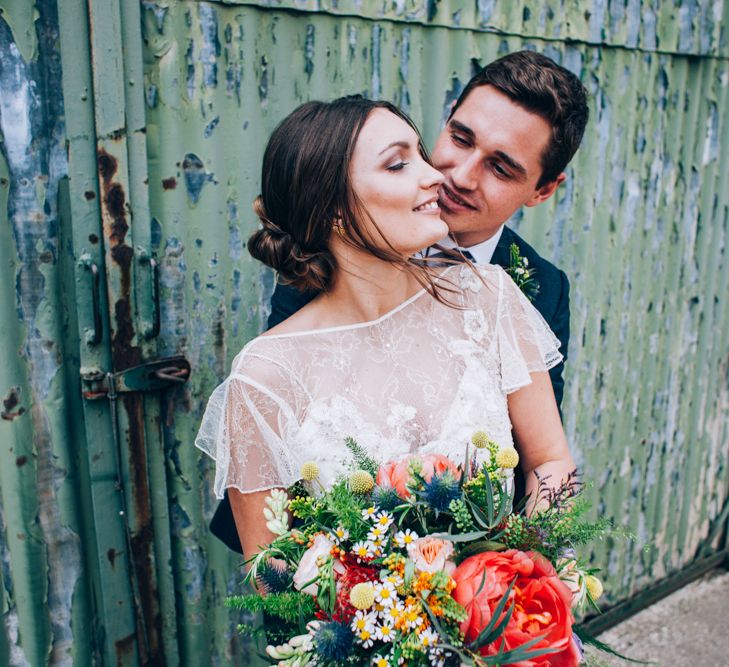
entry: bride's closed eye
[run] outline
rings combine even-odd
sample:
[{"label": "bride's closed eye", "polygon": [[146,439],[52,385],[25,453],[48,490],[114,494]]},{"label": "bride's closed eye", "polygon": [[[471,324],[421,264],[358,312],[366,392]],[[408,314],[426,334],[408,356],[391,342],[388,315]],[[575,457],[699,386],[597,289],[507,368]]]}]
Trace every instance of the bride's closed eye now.
[{"label": "bride's closed eye", "polygon": [[398,162],[386,167],[387,171],[398,171],[402,170],[405,166],[409,164],[409,162],[403,161],[398,161]]}]

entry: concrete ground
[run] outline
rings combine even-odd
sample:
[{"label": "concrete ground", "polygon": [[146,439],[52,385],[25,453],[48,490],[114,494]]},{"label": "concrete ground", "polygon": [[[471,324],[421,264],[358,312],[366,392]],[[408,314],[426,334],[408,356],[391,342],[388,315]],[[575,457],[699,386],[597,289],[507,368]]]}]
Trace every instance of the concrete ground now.
[{"label": "concrete ground", "polygon": [[[641,660],[649,660],[660,667],[729,667],[729,572],[717,569],[600,635],[599,639],[626,656]],[[636,664],[587,648],[589,667],[627,667]]]}]

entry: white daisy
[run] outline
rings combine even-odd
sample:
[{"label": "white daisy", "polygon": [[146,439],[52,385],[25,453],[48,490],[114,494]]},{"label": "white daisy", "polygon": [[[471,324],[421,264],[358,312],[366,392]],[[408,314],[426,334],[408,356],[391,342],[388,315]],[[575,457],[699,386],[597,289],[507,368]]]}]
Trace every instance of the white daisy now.
[{"label": "white daisy", "polygon": [[396,603],[398,599],[395,587],[391,582],[382,582],[375,585],[375,598],[378,603],[384,607],[390,606]]},{"label": "white daisy", "polygon": [[442,649],[431,649],[428,654],[431,666],[436,667],[445,667],[445,657],[443,653]]},{"label": "white daisy", "polygon": [[413,531],[409,529],[405,529],[407,530],[397,532],[395,535],[395,541],[398,546],[402,548],[405,548],[419,538],[418,534]]},{"label": "white daisy", "polygon": [[375,506],[371,506],[366,509],[362,511],[362,518],[366,520],[372,519],[377,513],[379,509]]},{"label": "white daisy", "polygon": [[394,638],[396,632],[391,622],[387,621],[376,627],[375,633],[377,638],[378,639],[384,642],[391,642]]},{"label": "white daisy", "polygon": [[375,636],[375,632],[367,629],[363,629],[362,631],[355,633],[355,638],[361,643],[364,648],[368,648],[372,646],[374,642]]},{"label": "white daisy", "polygon": [[419,606],[412,605],[408,605],[403,614],[407,628],[411,630],[417,630],[423,623],[423,619],[420,613]]},{"label": "white daisy", "polygon": [[392,583],[396,589],[404,585],[404,580],[399,574],[395,573],[390,573],[384,577],[383,581],[386,581]]},{"label": "white daisy", "polygon": [[372,550],[374,545],[370,542],[363,541],[359,541],[352,546],[351,551],[352,554],[359,558],[364,558],[368,557],[372,555]]},{"label": "white daisy", "polygon": [[374,519],[376,525],[386,529],[393,523],[394,519],[393,515],[388,512],[384,511],[377,514]]},{"label": "white daisy", "polygon": [[333,531],[333,536],[337,544],[339,544],[345,540],[349,539],[349,531],[344,528],[344,527],[340,525]]},{"label": "white daisy", "polygon": [[354,633],[358,635],[363,631],[366,630],[371,634],[375,631],[376,615],[369,611],[364,611],[360,610],[356,612],[351,624],[351,628]]},{"label": "white daisy", "polygon": [[436,645],[439,639],[439,635],[432,628],[428,628],[419,633],[419,639],[424,648],[430,648]]},{"label": "white daisy", "polygon": [[367,535],[367,540],[374,542],[381,542],[385,536],[387,529],[382,527],[378,525],[374,525],[369,531]]},{"label": "white daisy", "polygon": [[390,606],[383,608],[381,613],[384,619],[393,623],[398,620],[405,610],[404,604],[401,600],[397,600],[395,603]]}]

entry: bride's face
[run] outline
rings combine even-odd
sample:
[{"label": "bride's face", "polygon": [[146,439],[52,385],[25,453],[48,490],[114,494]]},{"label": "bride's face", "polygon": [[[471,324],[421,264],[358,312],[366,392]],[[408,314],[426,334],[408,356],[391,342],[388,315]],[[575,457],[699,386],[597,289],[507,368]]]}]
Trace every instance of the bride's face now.
[{"label": "bride's face", "polygon": [[438,189],[443,180],[441,173],[434,169],[420,154],[418,135],[407,123],[386,109],[377,109],[372,111],[362,128],[354,148],[350,169],[350,179],[353,190],[368,215],[363,215],[360,223],[369,233],[375,244],[383,248],[388,247],[370,223],[370,217],[394,249],[406,257],[442,239],[448,232],[448,227],[440,218],[438,203]]}]

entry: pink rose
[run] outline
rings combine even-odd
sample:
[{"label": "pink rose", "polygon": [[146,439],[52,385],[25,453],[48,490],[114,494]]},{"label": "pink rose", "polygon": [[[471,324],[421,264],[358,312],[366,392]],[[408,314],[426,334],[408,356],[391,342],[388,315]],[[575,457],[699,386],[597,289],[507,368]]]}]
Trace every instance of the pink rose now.
[{"label": "pink rose", "polygon": [[426,536],[415,540],[406,546],[409,558],[413,560],[416,569],[420,571],[432,573],[437,571],[444,570],[449,574],[455,569],[455,564],[450,559],[454,551],[453,544],[449,541],[429,536]]},{"label": "pink rose", "polygon": [[[303,555],[296,572],[293,577],[294,587],[304,593],[316,596],[318,592],[318,587],[317,583],[312,581],[319,573],[318,562],[320,557],[324,559],[329,555],[335,543],[325,535],[321,533],[315,536],[312,545]],[[341,575],[344,571],[344,567],[339,560],[335,560],[334,570]]]},{"label": "pink rose", "polygon": [[394,488],[401,498],[406,498],[410,495],[406,487],[411,477],[410,469],[412,460],[420,462],[422,467],[420,473],[428,483],[436,473],[440,475],[449,470],[455,479],[460,479],[460,472],[457,467],[448,457],[438,454],[425,454],[427,455],[409,457],[396,462],[390,462],[381,466],[378,471],[376,481],[377,485],[383,488]]}]

